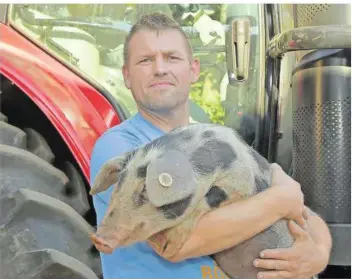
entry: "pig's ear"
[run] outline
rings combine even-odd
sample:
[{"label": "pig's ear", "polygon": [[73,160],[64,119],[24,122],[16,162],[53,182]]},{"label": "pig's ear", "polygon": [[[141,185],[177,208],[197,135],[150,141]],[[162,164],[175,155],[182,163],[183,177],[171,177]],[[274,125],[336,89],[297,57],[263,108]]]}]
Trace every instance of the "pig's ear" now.
[{"label": "pig's ear", "polygon": [[95,181],[90,191],[90,195],[94,195],[106,190],[112,185],[118,182],[118,176],[119,172],[123,169],[126,157],[124,156],[119,156],[114,158],[113,158],[106,162],[99,171],[97,177],[96,175]]},{"label": "pig's ear", "polygon": [[177,202],[189,197],[196,192],[197,184],[193,168],[187,157],[181,151],[170,150],[165,152],[154,161],[149,164],[147,168],[146,183],[146,189],[149,201],[155,206],[158,207]]}]

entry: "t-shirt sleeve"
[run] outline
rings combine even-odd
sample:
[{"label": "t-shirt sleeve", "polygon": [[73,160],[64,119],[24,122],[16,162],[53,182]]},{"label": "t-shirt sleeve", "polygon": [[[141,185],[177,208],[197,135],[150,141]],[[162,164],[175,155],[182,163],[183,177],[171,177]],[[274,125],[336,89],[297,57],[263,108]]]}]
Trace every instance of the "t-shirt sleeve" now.
[{"label": "t-shirt sleeve", "polygon": [[[90,182],[92,186],[96,177],[101,167],[110,159],[137,148],[136,142],[130,139],[122,133],[114,132],[110,132],[106,134],[99,138],[94,147],[91,158],[90,167]],[[99,193],[93,196],[93,202],[95,209],[97,217],[97,225],[101,222],[106,211],[109,203],[113,187],[109,187],[108,190]]]}]

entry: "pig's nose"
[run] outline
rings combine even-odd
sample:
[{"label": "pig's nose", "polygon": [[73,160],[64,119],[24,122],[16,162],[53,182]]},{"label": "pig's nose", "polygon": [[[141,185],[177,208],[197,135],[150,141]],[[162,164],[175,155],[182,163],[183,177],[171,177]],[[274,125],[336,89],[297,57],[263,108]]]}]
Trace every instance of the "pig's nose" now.
[{"label": "pig's nose", "polygon": [[113,252],[113,248],[111,247],[110,246],[108,242],[103,239],[103,238],[96,234],[92,233],[91,235],[90,233],[90,238],[93,243],[97,249],[99,251],[104,253],[108,253],[109,254]]}]

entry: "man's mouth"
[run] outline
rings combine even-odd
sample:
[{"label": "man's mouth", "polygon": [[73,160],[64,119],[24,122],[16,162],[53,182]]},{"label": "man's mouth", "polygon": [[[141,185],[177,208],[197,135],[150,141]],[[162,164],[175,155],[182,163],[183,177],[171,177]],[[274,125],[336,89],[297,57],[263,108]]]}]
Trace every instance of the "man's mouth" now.
[{"label": "man's mouth", "polygon": [[157,83],[152,83],[151,87],[164,87],[171,86],[174,84],[170,82],[155,82]]}]

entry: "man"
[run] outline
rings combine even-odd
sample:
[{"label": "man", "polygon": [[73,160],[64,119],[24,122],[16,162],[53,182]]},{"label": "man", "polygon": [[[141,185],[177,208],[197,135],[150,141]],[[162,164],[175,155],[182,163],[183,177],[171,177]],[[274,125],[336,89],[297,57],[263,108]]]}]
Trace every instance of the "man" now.
[{"label": "man", "polygon": [[[311,276],[322,271],[328,263],[331,241],[327,227],[319,217],[313,214],[307,217],[307,229],[303,229],[305,221],[302,215],[304,211],[303,196],[299,185],[283,172],[281,168],[273,164],[273,187],[246,200],[225,206],[206,214],[199,222],[190,238],[174,258],[166,260],[162,255],[155,252],[149,243],[140,243],[112,251],[97,241],[95,245],[101,252],[104,279],[150,279],[188,279],[221,278],[213,260],[208,255],[235,245],[257,234],[281,218],[286,218],[296,221],[289,224],[296,240],[292,248],[288,249],[263,251],[264,255],[252,264],[272,270],[258,273],[258,278],[275,278],[279,275],[288,278],[295,278]],[[108,130],[96,143],[91,159],[91,182],[93,182],[101,166],[109,159],[136,148],[161,136],[176,127],[189,124],[189,109],[188,100],[191,84],[197,81],[200,67],[198,60],[193,58],[191,49],[185,35],[176,22],[161,14],[150,14],[142,17],[132,29],[125,42],[123,73],[126,87],[131,90],[139,111],[136,115],[119,125]],[[107,208],[112,190],[112,186],[110,189],[93,197],[97,216],[97,222],[100,223]],[[242,212],[246,214],[233,214],[233,212]]]}]

